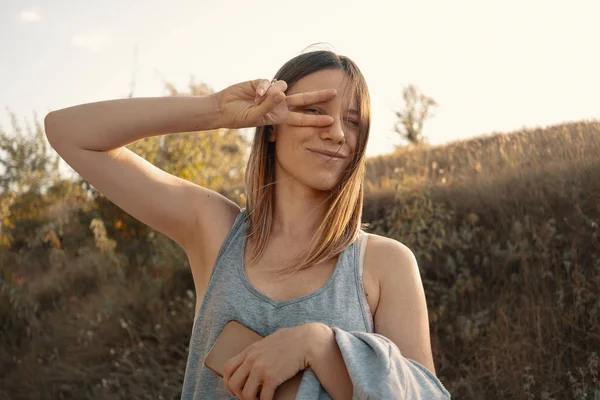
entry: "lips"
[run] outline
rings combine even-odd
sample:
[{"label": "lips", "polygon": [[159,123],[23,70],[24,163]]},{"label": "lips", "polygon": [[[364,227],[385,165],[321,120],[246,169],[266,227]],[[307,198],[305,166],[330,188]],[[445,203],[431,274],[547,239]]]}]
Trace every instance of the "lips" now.
[{"label": "lips", "polygon": [[324,150],[316,149],[309,149],[309,151],[326,156],[335,158],[340,159],[347,158],[344,155],[336,152]]}]

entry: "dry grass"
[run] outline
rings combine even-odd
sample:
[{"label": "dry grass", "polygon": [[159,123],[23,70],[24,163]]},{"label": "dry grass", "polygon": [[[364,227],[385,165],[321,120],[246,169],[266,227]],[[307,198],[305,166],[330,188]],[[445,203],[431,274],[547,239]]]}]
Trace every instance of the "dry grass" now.
[{"label": "dry grass", "polygon": [[438,374],[452,393],[459,398],[562,399],[600,399],[598,356],[600,349],[600,122],[569,124],[507,135],[485,137],[434,148],[411,150],[371,160],[365,220],[372,221],[373,231],[393,236],[412,248],[420,262],[429,304],[433,346]]},{"label": "dry grass", "polygon": [[[438,376],[456,399],[599,399],[600,302],[600,123],[587,121],[503,135],[499,134],[440,146],[400,150],[396,154],[369,159],[363,222],[369,222],[369,231],[392,237],[408,245],[418,258],[427,295],[434,355]],[[73,207],[73,217],[61,227],[63,235],[53,236],[48,224],[37,228],[49,239],[41,245],[19,250],[0,249],[0,399],[113,399],[118,398],[179,399],[195,302],[192,282],[185,254],[165,237],[143,233],[116,243],[110,239],[119,233],[108,217],[101,218],[90,208]],[[146,257],[134,259],[129,255],[144,253]]]}]

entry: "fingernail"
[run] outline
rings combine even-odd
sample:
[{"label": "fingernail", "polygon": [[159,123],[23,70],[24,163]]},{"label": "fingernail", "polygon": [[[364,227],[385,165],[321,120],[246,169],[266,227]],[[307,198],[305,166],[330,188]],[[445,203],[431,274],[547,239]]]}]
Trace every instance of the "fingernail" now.
[{"label": "fingernail", "polygon": [[259,88],[257,91],[260,96],[264,95],[265,91],[264,88]]}]

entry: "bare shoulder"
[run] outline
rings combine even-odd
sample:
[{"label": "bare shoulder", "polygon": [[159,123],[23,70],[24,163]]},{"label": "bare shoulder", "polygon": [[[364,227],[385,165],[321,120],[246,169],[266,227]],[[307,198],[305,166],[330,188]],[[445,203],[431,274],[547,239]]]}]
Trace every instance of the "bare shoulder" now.
[{"label": "bare shoulder", "polygon": [[411,250],[403,243],[395,239],[379,235],[373,233],[369,233],[369,239],[366,247],[371,251],[372,256],[376,257],[378,261],[386,261],[398,256],[405,257],[412,257],[414,256]]},{"label": "bare shoulder", "polygon": [[401,267],[408,264],[404,261],[411,254],[409,249],[401,243],[393,239],[380,235],[369,233],[364,257],[363,276],[363,284],[372,315],[376,315],[380,302],[383,288],[385,282],[391,279],[397,279],[393,275],[398,273]]},{"label": "bare shoulder", "polygon": [[373,241],[376,249],[374,253],[380,263],[376,267],[381,281],[379,301],[377,311],[374,315],[374,331],[386,337],[395,343],[403,356],[416,361],[427,368],[434,375],[436,374],[432,354],[427,303],[417,261],[412,251],[404,244],[396,240],[379,236]]},{"label": "bare shoulder", "polygon": [[385,281],[391,274],[397,275],[403,271],[409,273],[412,271],[407,271],[413,264],[415,260],[415,256],[408,246],[397,240],[387,237],[371,233],[369,233],[369,239],[367,245],[365,264],[369,266],[369,269],[374,277],[381,283]]}]

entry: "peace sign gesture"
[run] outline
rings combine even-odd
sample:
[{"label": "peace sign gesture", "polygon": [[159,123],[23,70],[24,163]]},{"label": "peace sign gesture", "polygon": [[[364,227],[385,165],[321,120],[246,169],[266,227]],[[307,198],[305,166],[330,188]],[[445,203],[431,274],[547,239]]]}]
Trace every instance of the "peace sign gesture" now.
[{"label": "peace sign gesture", "polygon": [[326,115],[316,115],[290,111],[289,107],[304,106],[333,99],[337,94],[336,89],[328,89],[317,91],[299,93],[287,96],[284,92],[287,88],[287,83],[282,80],[272,82],[265,79],[257,79],[236,84],[216,93],[221,121],[221,127],[232,129],[273,125],[284,123],[300,126],[330,126],[334,121],[333,117]]}]

